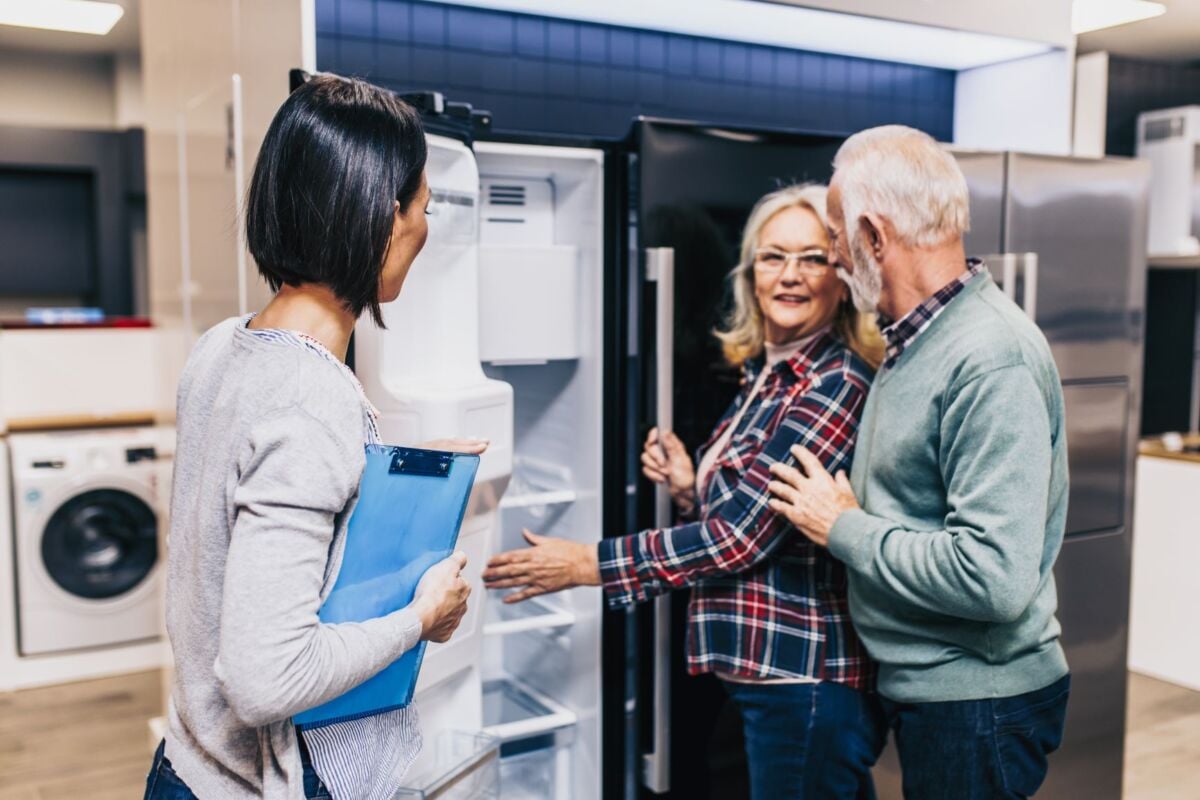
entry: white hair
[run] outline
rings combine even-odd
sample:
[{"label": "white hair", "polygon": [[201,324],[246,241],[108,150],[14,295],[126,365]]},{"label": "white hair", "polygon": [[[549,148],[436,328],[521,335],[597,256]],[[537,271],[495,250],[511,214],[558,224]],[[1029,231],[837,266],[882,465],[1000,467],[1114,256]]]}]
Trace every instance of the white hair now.
[{"label": "white hair", "polygon": [[834,158],[835,180],[840,191],[847,233],[852,239],[857,235],[861,218],[870,212],[890,221],[901,241],[909,246],[930,247],[962,236],[969,229],[969,204],[966,180],[952,155],[927,134],[902,125],[887,125],[861,131],[845,141]]}]

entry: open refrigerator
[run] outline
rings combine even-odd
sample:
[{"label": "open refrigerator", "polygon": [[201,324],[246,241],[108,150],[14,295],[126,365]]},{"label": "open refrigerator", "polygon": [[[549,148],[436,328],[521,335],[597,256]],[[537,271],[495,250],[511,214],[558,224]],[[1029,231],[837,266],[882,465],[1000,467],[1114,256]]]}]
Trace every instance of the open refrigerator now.
[{"label": "open refrigerator", "polygon": [[600,796],[601,598],[598,589],[584,588],[509,606],[485,591],[478,574],[492,553],[522,545],[522,529],[589,542],[599,541],[602,529],[603,339],[601,312],[604,260],[604,154],[602,150],[490,142],[468,142],[430,134],[427,174],[432,193],[429,242],[414,264],[399,300],[384,307],[386,330],[361,322],[355,334],[355,368],[380,413],[380,434],[387,443],[417,443],[443,437],[468,436],[490,439],[460,537],[473,589],[469,613],[450,643],[428,647],[417,694],[427,746],[410,779],[415,786],[439,781],[462,756],[443,756],[444,741],[476,734],[479,748],[499,747],[500,784],[505,798],[583,798]]},{"label": "open refrigerator", "polygon": [[455,129],[427,113],[431,212],[429,241],[414,264],[399,299],[384,307],[385,330],[363,321],[355,333],[354,368],[381,414],[380,433],[387,443],[410,444],[458,435],[490,439],[459,542],[469,557],[473,608],[450,643],[429,648],[417,693],[428,748],[410,777],[415,786],[440,782],[455,762],[437,756],[441,741],[483,733],[498,749],[499,796],[508,798],[699,797],[710,777],[694,754],[712,735],[713,682],[687,678],[682,669],[685,592],[626,612],[605,612],[600,589],[580,588],[511,606],[483,588],[479,573],[490,554],[523,545],[522,529],[587,543],[671,522],[669,501],[639,476],[640,444],[650,424],[671,425],[692,446],[702,440],[738,388],[736,374],[708,375],[719,357],[709,332],[716,322],[726,276],[736,257],[741,226],[757,198],[786,181],[827,179],[837,137],[789,133],[758,133],[658,120],[636,120],[627,139],[607,142],[444,134]]}]

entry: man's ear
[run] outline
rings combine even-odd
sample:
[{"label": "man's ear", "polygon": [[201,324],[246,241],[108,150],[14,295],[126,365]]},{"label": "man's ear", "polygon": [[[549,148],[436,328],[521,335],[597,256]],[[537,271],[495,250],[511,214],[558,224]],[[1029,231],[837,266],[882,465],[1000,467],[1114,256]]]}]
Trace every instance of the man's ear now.
[{"label": "man's ear", "polygon": [[876,260],[881,260],[883,253],[887,248],[890,242],[890,237],[887,226],[882,218],[875,214],[868,212],[860,216],[859,225],[863,240],[870,249]]}]

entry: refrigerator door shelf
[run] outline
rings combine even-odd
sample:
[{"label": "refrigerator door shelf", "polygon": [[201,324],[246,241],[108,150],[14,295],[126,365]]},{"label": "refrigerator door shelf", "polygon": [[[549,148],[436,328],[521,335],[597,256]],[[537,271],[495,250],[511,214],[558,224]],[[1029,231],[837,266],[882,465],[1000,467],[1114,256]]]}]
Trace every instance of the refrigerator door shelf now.
[{"label": "refrigerator door shelf", "polygon": [[566,467],[536,458],[526,457],[515,457],[514,462],[514,472],[512,481],[504,497],[500,500],[499,507],[503,509],[534,508],[573,503],[578,499],[578,494],[572,486],[573,482],[571,470]]},{"label": "refrigerator door shelf", "polygon": [[413,770],[406,778],[406,784],[394,795],[393,800],[489,800],[499,797],[500,785],[499,740],[484,733],[470,733],[458,731],[444,731],[435,738],[432,747],[426,747]]},{"label": "refrigerator door shelf", "polygon": [[574,726],[579,721],[575,713],[514,678],[507,678],[485,681],[483,687],[484,721],[484,732],[499,739],[504,743],[525,739]]},{"label": "refrigerator door shelf", "polygon": [[503,603],[497,598],[488,602],[487,620],[484,625],[483,631],[485,636],[497,636],[537,630],[552,630],[573,625],[577,619],[573,613],[557,606],[553,602],[543,598],[536,598],[512,605]]}]

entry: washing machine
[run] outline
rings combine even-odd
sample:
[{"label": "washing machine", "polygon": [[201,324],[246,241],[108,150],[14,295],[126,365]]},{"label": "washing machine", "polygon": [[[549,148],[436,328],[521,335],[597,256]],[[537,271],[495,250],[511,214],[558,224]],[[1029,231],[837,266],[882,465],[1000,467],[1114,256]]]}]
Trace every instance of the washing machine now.
[{"label": "washing machine", "polygon": [[168,428],[138,427],[65,432],[13,433],[8,439],[11,473],[16,590],[17,646],[21,657],[103,648],[156,639],[160,636],[162,609],[158,526],[166,517],[173,436]]}]

